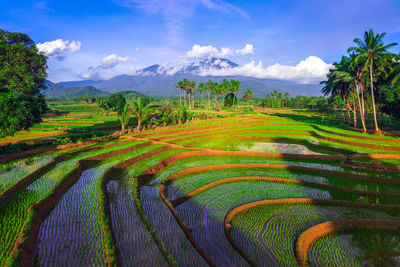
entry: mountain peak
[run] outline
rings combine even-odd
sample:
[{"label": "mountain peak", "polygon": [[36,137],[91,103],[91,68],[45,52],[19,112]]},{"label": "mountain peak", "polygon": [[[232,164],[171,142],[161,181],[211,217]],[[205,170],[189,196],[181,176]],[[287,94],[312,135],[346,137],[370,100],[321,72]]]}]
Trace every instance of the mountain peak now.
[{"label": "mountain peak", "polygon": [[214,57],[210,57],[199,61],[188,63],[179,63],[175,65],[165,64],[162,65],[156,64],[150,66],[137,71],[132,75],[137,76],[147,76],[164,75],[187,74],[191,74],[195,75],[200,73],[201,71],[213,69],[217,70],[238,67],[239,65],[227,59],[223,58]]}]

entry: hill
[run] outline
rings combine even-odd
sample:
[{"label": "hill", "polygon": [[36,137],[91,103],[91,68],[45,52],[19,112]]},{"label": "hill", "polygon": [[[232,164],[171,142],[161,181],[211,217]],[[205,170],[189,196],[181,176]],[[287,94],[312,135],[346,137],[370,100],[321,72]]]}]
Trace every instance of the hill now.
[{"label": "hill", "polygon": [[46,98],[71,98],[83,96],[85,95],[98,96],[108,95],[109,93],[99,90],[92,86],[66,88],[58,84],[56,84],[48,80],[46,80],[46,89],[42,90],[42,92]]}]

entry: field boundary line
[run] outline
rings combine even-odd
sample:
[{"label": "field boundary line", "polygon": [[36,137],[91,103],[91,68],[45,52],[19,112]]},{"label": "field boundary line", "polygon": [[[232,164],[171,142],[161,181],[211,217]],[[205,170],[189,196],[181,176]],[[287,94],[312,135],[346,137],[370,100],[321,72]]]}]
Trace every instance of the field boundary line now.
[{"label": "field boundary line", "polygon": [[32,183],[43,175],[50,170],[59,163],[71,157],[84,153],[94,151],[113,146],[123,144],[128,142],[122,141],[117,143],[103,146],[103,147],[88,148],[70,153],[66,153],[58,156],[49,163],[30,174],[29,174],[15,183],[6,190],[0,194],[0,208],[13,196],[24,188]]},{"label": "field boundary line", "polygon": [[[287,198],[285,199],[270,199],[257,201],[248,203],[235,207],[228,212],[225,217],[224,221],[224,225],[225,233],[227,238],[231,243],[234,248],[245,258],[247,258],[251,261],[247,254],[235,243],[231,235],[232,223],[235,216],[244,211],[255,207],[267,205],[292,204],[312,204],[316,205],[339,206],[359,208],[387,208],[382,206],[381,204],[368,203],[339,200],[322,199],[304,198]],[[301,266],[308,266],[308,250],[307,255],[306,265],[302,264],[304,262],[304,258],[298,255],[304,255],[304,250],[297,252],[298,242],[296,239],[295,252],[296,259]],[[398,226],[400,229],[400,219],[398,222]],[[400,210],[400,206],[397,206],[397,210]],[[390,210],[393,208],[388,208]]]},{"label": "field boundary line", "polygon": [[[83,171],[94,165],[101,163],[101,161],[111,158],[116,155],[108,152],[102,154],[85,158],[78,161],[77,163],[77,167],[67,174],[61,181],[49,194],[39,201],[31,205],[28,209],[28,215],[22,230],[19,234],[8,262],[8,265],[12,265],[31,266],[36,250],[37,243],[36,243],[40,228],[41,225],[45,219],[65,194],[79,179]],[[151,145],[151,142],[147,142],[131,147],[132,151]],[[104,243],[106,238],[102,238]],[[107,260],[107,254],[106,256],[106,262]]]},{"label": "field boundary line", "polygon": [[295,253],[297,262],[301,266],[309,266],[309,256],[308,258],[309,251],[313,243],[317,240],[325,236],[335,232],[341,232],[346,230],[363,229],[376,229],[397,231],[400,230],[400,220],[377,219],[375,218],[354,218],[350,219],[341,219],[329,221],[319,224],[313,226],[309,228],[305,231],[300,234],[297,239],[295,245]]},{"label": "field boundary line", "polygon": [[[192,191],[178,198],[171,201],[173,208],[192,198],[208,190],[221,185],[229,183],[252,182],[264,182],[290,184],[295,184],[318,188],[334,190],[346,192],[353,193],[364,196],[373,196],[377,197],[381,196],[392,197],[396,197],[400,198],[400,193],[380,192],[366,191],[351,189],[346,187],[342,187],[323,184],[312,182],[291,179],[272,177],[248,176],[243,177],[234,177],[226,178],[219,180],[211,182],[203,186],[199,187]],[[388,205],[386,206],[396,208],[399,206],[393,205]]]},{"label": "field boundary line", "polygon": [[180,179],[182,176],[195,173],[199,173],[205,171],[217,170],[226,169],[255,168],[262,169],[280,169],[300,171],[308,173],[315,173],[321,175],[327,175],[334,176],[338,178],[351,179],[375,183],[384,183],[394,185],[400,185],[400,180],[396,179],[384,178],[376,177],[372,176],[355,174],[315,168],[290,165],[277,164],[261,163],[235,163],[231,164],[223,164],[200,166],[185,169],[177,172],[163,179],[163,183],[170,183],[175,180]]}]

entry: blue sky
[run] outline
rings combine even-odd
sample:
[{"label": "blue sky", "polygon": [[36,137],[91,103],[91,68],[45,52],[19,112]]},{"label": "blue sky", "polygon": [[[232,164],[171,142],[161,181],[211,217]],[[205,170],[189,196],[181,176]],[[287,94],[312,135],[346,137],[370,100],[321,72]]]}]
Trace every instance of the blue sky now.
[{"label": "blue sky", "polygon": [[[333,1],[309,0],[270,0],[248,1],[194,0],[144,0],[50,1],[1,0],[0,5],[0,28],[7,30],[27,33],[49,55],[48,66],[49,78],[54,81],[75,80],[86,78],[103,79],[124,73],[130,74],[143,67],[157,63],[177,64],[197,60],[210,55],[223,56],[243,66],[235,74],[242,72],[247,75],[265,78],[277,78],[316,83],[333,62],[339,60],[341,55],[345,53],[355,37],[362,37],[364,31],[370,28],[377,32],[388,32],[384,42],[400,42],[400,0],[337,0]],[[391,51],[399,53],[400,45]],[[302,75],[311,79],[299,79]]]}]

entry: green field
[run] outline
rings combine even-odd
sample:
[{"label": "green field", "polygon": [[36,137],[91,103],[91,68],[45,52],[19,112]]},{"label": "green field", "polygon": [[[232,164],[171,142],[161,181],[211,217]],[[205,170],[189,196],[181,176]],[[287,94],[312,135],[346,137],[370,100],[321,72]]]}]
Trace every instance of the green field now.
[{"label": "green field", "polygon": [[[125,266],[276,266],[394,266],[399,264],[400,194],[400,138],[395,135],[372,135],[336,126],[341,115],[324,122],[319,114],[305,111],[262,109],[247,114],[241,110],[207,111],[196,111],[197,114],[208,112],[208,119],[196,119],[184,124],[153,127],[147,126],[143,131],[117,136],[120,125],[116,114],[104,115],[97,105],[73,105],[55,101],[50,107],[68,113],[44,118],[43,122],[13,136],[1,139],[0,144],[27,142],[33,145],[44,143],[30,154],[18,152],[14,160],[6,160],[12,154],[2,155],[0,166],[0,266],[9,266],[29,264],[44,266],[90,266],[120,265]],[[321,227],[318,233],[312,231],[316,227]]]}]

